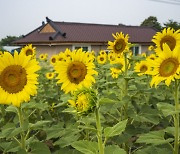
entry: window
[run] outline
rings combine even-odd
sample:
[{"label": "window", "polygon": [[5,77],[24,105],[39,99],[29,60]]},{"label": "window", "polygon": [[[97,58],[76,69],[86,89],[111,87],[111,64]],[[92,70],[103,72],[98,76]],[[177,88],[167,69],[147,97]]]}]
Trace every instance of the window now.
[{"label": "window", "polygon": [[76,50],[82,48],[82,50],[88,52],[86,51],[91,51],[91,46],[89,45],[73,45],[72,48],[72,50]]},{"label": "window", "polygon": [[136,46],[131,47],[130,50],[132,50],[134,56],[135,55],[141,54],[141,46],[136,45]]}]

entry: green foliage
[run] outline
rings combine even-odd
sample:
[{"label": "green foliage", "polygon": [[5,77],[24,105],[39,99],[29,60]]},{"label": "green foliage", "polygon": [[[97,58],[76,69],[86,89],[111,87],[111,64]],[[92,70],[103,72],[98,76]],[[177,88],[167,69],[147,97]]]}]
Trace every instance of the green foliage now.
[{"label": "green foliage", "polygon": [[162,28],[161,24],[160,24],[155,16],[150,16],[144,20],[140,25],[140,26],[144,26],[153,27],[160,31]]},{"label": "green foliage", "polygon": [[180,23],[177,22],[172,20],[168,20],[168,21],[164,23],[164,27],[165,26],[164,28],[167,28],[170,27],[176,30],[180,29]]},{"label": "green foliage", "polygon": [[72,146],[73,147],[79,151],[85,154],[98,154],[98,146],[97,142],[93,142],[84,140],[82,140],[74,142],[71,144]]},{"label": "green foliage", "polygon": [[112,137],[118,135],[120,135],[125,129],[127,122],[127,120],[123,120],[125,121],[121,121],[112,127],[106,127],[104,130],[104,134],[106,138]]},{"label": "green foliage", "polygon": [[[48,153],[57,154],[65,153],[70,154],[96,154],[100,153],[99,148],[99,140],[101,135],[103,148],[105,154],[123,154],[127,153],[134,154],[152,154],[156,153],[161,154],[169,154],[173,153],[173,145],[175,130],[173,122],[174,115],[180,111],[178,110],[174,111],[174,102],[173,93],[174,85],[167,87],[162,83],[156,88],[151,88],[149,84],[150,80],[149,76],[138,76],[133,70],[134,63],[142,58],[136,57],[131,58],[131,68],[129,68],[126,79],[123,73],[117,79],[113,79],[110,74],[109,68],[111,67],[110,64],[100,65],[96,64],[99,74],[96,78],[96,84],[94,84],[92,88],[97,90],[96,111],[99,110],[99,121],[102,127],[97,127],[97,121],[94,109],[87,114],[79,115],[68,105],[68,100],[73,98],[71,94],[65,94],[60,90],[60,86],[55,82],[58,81],[54,78],[51,80],[45,77],[46,72],[54,72],[53,67],[46,61],[39,61],[42,68],[39,72],[39,83],[37,96],[32,97],[30,102],[22,104],[21,108],[23,121],[21,125],[18,113],[19,115],[19,110],[13,106],[1,105],[0,112],[0,153],[13,153],[24,154],[29,153],[36,154],[41,153],[50,154]],[[22,135],[25,139],[25,149],[22,149],[21,141]]]},{"label": "green foliage", "polygon": [[14,36],[6,36],[6,38],[1,39],[0,44],[0,46],[7,46],[12,45],[12,42],[16,40],[22,36],[18,37]]},{"label": "green foliage", "polygon": [[109,145],[111,146],[107,146],[105,149],[105,154],[126,154],[126,151],[123,149],[122,149],[115,145]]},{"label": "green foliage", "polygon": [[140,136],[136,142],[139,143],[143,143],[156,145],[165,144],[173,141],[173,138],[170,138],[166,140],[164,137],[165,133],[163,130],[159,130],[161,131],[152,131],[146,134],[144,134],[140,135]]}]

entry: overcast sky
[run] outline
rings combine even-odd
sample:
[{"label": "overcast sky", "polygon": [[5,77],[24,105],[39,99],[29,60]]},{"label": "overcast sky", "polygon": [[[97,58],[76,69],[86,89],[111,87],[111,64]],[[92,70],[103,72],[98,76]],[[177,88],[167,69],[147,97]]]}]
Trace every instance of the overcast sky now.
[{"label": "overcast sky", "polygon": [[45,16],[49,17],[52,21],[76,22],[87,23],[110,24],[116,25],[120,23],[128,25],[140,25],[144,20],[150,16],[155,16],[162,25],[170,19],[175,21],[180,22],[180,0],[0,0],[0,40],[8,35],[13,36],[17,36],[24,35],[30,32],[41,25],[42,21],[46,21]]}]

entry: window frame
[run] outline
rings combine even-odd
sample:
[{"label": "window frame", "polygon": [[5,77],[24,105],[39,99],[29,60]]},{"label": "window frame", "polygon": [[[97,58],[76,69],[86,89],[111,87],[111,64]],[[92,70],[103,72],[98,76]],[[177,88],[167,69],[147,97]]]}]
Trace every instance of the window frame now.
[{"label": "window frame", "polygon": [[79,48],[87,47],[89,49],[85,52],[90,51],[91,51],[91,45],[89,44],[73,44],[72,46],[72,50],[75,50],[76,47],[81,47]]},{"label": "window frame", "polygon": [[129,49],[132,51],[133,55],[135,55],[136,57],[135,52],[135,48],[138,47],[139,48],[137,56],[138,55],[140,55],[142,53],[141,49],[142,49],[141,45],[138,44],[133,46]]}]

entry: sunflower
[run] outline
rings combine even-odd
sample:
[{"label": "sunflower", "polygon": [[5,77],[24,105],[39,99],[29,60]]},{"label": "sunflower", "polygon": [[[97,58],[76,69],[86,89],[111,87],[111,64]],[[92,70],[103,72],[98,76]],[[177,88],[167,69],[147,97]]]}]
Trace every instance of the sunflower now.
[{"label": "sunflower", "polygon": [[150,54],[150,55],[146,57],[146,60],[154,60],[158,57],[154,54]]},{"label": "sunflower", "polygon": [[31,56],[33,59],[36,54],[36,48],[31,46],[33,45],[31,44],[29,44],[27,45],[21,49],[21,52],[25,54],[27,56]]},{"label": "sunflower", "polygon": [[[163,44],[166,44],[164,43],[168,44],[169,47],[172,51],[179,43],[180,45],[180,30],[175,31],[173,28],[165,28],[161,31],[163,32],[157,32],[155,36],[154,34],[152,41],[156,44],[157,48],[161,48],[160,49],[163,50]],[[158,52],[160,50],[158,49],[157,49]]]},{"label": "sunflower", "polygon": [[120,33],[116,33],[116,35],[112,34],[115,40],[113,42],[109,41],[108,40],[108,45],[109,45],[107,49],[113,50],[116,54],[122,54],[126,49],[127,51],[129,47],[128,46],[128,41],[129,37],[127,33],[124,37],[124,35],[121,31]]},{"label": "sunflower", "polygon": [[100,64],[105,64],[107,60],[107,56],[105,55],[101,55],[97,56],[97,62]]},{"label": "sunflower", "polygon": [[64,53],[66,57],[70,58],[71,57],[71,53],[72,53],[70,49],[67,48]]},{"label": "sunflower", "polygon": [[45,74],[46,78],[50,80],[54,78],[55,74],[56,73],[50,72],[49,72]]},{"label": "sunflower", "polygon": [[114,52],[110,52],[108,55],[108,59],[110,63],[110,64],[114,64],[116,60],[116,54]]},{"label": "sunflower", "polygon": [[154,46],[152,45],[151,44],[148,48],[149,51],[154,51]]},{"label": "sunflower", "polygon": [[93,62],[95,60],[95,56],[93,52],[87,52],[87,56],[89,60],[89,62]]},{"label": "sunflower", "polygon": [[149,62],[144,60],[139,62],[138,62],[135,64],[134,71],[138,73],[139,76],[143,75],[150,71],[151,71],[151,67],[149,63],[147,63]]},{"label": "sunflower", "polygon": [[13,57],[8,51],[4,53],[3,57],[0,57],[0,95],[1,93],[0,102],[2,104],[11,104],[11,103],[15,106],[19,107],[22,102],[24,101],[26,102],[30,100],[30,96],[34,96],[37,92],[37,88],[36,84],[38,84],[37,79],[38,75],[34,72],[39,71],[40,67],[36,59],[31,59],[31,57],[30,56],[26,56],[23,52],[18,53],[16,50]]},{"label": "sunflower", "polygon": [[121,72],[121,70],[113,67],[114,68],[110,68],[111,72],[112,79],[113,78],[118,78],[118,77]]},{"label": "sunflower", "polygon": [[69,103],[71,107],[73,107],[77,113],[81,114],[85,114],[89,112],[93,111],[94,107],[95,109],[97,99],[95,91],[94,91],[91,89],[83,88],[79,90],[74,93],[73,98],[72,100],[68,100]]},{"label": "sunflower", "polygon": [[147,57],[146,53],[144,52],[139,55],[142,57]]},{"label": "sunflower", "polygon": [[171,81],[173,81],[180,78],[180,56],[179,52],[180,50],[180,46],[175,47],[173,51],[172,52],[168,44],[163,44],[163,50],[162,52],[160,48],[159,50],[160,50],[157,58],[153,61],[151,61],[151,65],[153,66],[153,71],[149,72],[150,75],[152,75],[152,80],[150,84],[151,86],[155,85],[155,88],[160,82],[165,80],[165,84],[168,86],[170,85]]},{"label": "sunflower", "polygon": [[57,83],[62,83],[61,89],[65,91],[65,93],[72,92],[79,88],[83,87],[87,87],[87,88],[91,86],[94,81],[95,83],[95,78],[92,76],[98,73],[94,70],[95,66],[88,56],[88,53],[83,52],[82,49],[78,49],[71,52],[71,56],[69,59],[67,56],[66,61],[58,61],[54,67],[57,73],[58,74],[57,79],[59,79]]},{"label": "sunflower", "polygon": [[107,55],[105,50],[102,50],[98,53],[101,55]]},{"label": "sunflower", "polygon": [[48,55],[46,54],[40,54],[39,56],[40,60],[45,60],[43,61],[47,60]]},{"label": "sunflower", "polygon": [[58,55],[52,55],[50,59],[50,63],[53,65],[55,65],[57,63],[58,59]]},{"label": "sunflower", "polygon": [[57,61],[65,61],[66,57],[64,53],[65,52],[60,52],[57,57]]}]

